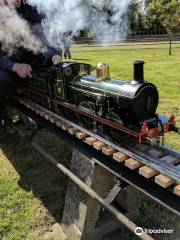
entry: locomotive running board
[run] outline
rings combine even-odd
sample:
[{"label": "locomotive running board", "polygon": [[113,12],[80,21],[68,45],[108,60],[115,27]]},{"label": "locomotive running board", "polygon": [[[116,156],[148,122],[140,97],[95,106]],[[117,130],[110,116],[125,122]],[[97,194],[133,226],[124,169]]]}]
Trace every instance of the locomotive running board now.
[{"label": "locomotive running board", "polygon": [[69,103],[56,100],[52,99],[54,100],[52,100],[54,104],[58,104],[65,107],[70,110],[74,111],[92,119],[97,122],[105,124],[106,126],[113,127],[113,128],[122,132],[130,135],[138,139],[139,137],[139,133],[136,132],[125,127],[121,126],[121,125],[116,123],[103,118],[99,117],[96,115],[91,113],[91,112],[83,110],[75,105],[69,104]]}]

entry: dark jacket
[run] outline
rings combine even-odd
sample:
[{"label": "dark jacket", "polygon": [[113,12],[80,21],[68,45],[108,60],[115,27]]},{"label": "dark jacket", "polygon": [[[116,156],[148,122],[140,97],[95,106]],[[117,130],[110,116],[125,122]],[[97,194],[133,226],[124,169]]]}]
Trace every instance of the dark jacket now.
[{"label": "dark jacket", "polygon": [[[18,14],[22,16],[24,19],[28,21],[32,28],[37,29],[35,30],[40,29],[36,33],[37,36],[45,43],[43,34],[42,32],[41,23],[43,16],[38,13],[36,9],[29,5],[23,2],[21,8],[17,10]],[[20,62],[31,63],[31,59],[34,59],[34,55],[26,50],[22,48],[17,51],[19,54],[20,52],[19,56],[17,56],[7,57],[5,53],[0,49],[0,69],[11,71],[13,66],[15,62]],[[41,56],[44,62],[45,63],[52,64],[51,60],[52,56],[61,54],[58,50],[48,46],[46,45],[47,51]],[[38,28],[35,27],[38,26]],[[40,54],[40,55],[38,57],[42,55]]]}]

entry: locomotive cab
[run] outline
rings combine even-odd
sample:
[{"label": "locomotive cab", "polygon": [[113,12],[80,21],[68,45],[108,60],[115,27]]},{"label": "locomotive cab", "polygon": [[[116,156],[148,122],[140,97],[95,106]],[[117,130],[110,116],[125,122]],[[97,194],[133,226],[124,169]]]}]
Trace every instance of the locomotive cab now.
[{"label": "locomotive cab", "polygon": [[77,76],[79,76],[83,74],[90,74],[91,66],[87,64],[83,64],[71,62],[65,62],[61,64],[59,64],[53,68],[56,72],[57,73],[56,80],[55,78],[53,84],[54,94],[55,98],[62,100],[73,101],[73,94],[71,90],[68,86],[72,83],[70,82],[77,80]]}]

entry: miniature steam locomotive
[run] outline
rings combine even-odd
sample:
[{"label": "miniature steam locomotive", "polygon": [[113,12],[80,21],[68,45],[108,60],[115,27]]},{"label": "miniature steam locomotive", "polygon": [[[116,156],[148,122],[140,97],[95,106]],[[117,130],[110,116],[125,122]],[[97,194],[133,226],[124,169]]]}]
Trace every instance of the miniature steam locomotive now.
[{"label": "miniature steam locomotive", "polygon": [[155,85],[144,81],[144,70],[143,68],[144,62],[137,60],[134,64],[134,80],[130,81],[115,80],[110,78],[109,68],[107,64],[103,63],[98,64],[96,71],[96,75],[91,75],[92,66],[84,63],[66,62],[51,68],[41,65],[33,69],[33,78],[23,82],[23,94],[35,102],[80,125],[91,131],[121,144],[129,144],[129,142],[139,142],[137,143],[147,142],[151,143],[154,142],[159,143],[160,139],[167,132],[172,131],[176,131],[174,115],[170,119],[164,116],[160,117],[155,113],[158,105],[159,97],[158,91]]}]

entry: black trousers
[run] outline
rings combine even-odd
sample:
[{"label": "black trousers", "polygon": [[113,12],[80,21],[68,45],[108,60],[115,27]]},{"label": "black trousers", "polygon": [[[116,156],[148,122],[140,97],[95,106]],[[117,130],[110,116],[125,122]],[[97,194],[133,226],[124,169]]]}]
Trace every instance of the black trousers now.
[{"label": "black trousers", "polygon": [[18,79],[18,78],[15,74],[11,73],[1,70],[0,71],[0,99],[7,98],[5,97],[9,96],[15,92],[16,90]]},{"label": "black trousers", "polygon": [[15,74],[11,73],[1,70],[0,71],[0,129],[2,126],[2,119],[5,119],[6,111],[6,103],[7,97],[11,95],[16,92],[17,85],[18,81],[18,77]]},{"label": "black trousers", "polygon": [[70,48],[68,47],[64,49],[64,58],[66,58],[71,59],[71,55]]},{"label": "black trousers", "polygon": [[[17,86],[21,79],[18,76],[18,75],[12,72],[8,72],[1,69],[0,70],[0,128],[2,120],[5,110],[5,104],[7,97],[11,95],[16,92]],[[27,64],[36,65],[34,64],[38,65],[38,63],[42,63],[43,59],[43,55],[42,54],[36,55],[33,54],[24,49],[19,49],[18,54],[18,55],[12,57],[11,59],[15,62],[21,63],[26,62]]]}]

